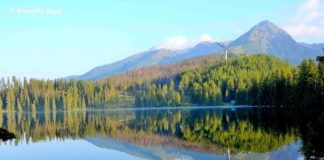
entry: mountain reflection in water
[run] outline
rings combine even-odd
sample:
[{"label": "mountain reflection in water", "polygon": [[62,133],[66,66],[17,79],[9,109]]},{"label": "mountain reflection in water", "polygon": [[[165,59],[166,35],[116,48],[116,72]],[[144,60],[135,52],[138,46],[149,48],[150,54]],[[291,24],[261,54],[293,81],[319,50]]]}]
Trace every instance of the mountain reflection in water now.
[{"label": "mountain reflection in water", "polygon": [[226,158],[235,159],[240,158],[275,159],[296,159],[302,156],[309,157],[323,157],[323,144],[322,146],[323,124],[322,117],[316,113],[278,108],[236,107],[229,108],[223,107],[208,107],[200,108],[190,107],[192,108],[167,109],[139,109],[95,111],[56,112],[44,112],[36,114],[8,113],[0,117],[0,126],[16,134],[16,139],[10,143],[7,142],[0,144],[0,150],[5,149],[14,144],[18,147],[23,144],[31,146],[35,143],[52,142],[59,141],[62,148],[67,145],[64,140],[69,140],[69,143],[82,139],[101,148],[120,151],[136,157],[150,159],[173,159],[177,158],[188,159],[222,159]]}]

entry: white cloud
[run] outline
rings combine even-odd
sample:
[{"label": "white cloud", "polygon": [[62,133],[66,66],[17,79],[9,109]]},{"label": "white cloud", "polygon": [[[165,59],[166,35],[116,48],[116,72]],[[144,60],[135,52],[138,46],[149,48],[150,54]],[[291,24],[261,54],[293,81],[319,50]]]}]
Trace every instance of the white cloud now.
[{"label": "white cloud", "polygon": [[317,9],[318,5],[319,7],[320,1],[318,0],[308,0],[308,1],[300,6],[299,5],[299,10],[304,11],[311,11]]},{"label": "white cloud", "polygon": [[306,0],[308,1],[302,4],[298,7],[294,16],[284,24],[283,28],[288,32],[294,37],[298,39],[308,39],[319,38],[324,37],[324,4],[319,0]]},{"label": "white cloud", "polygon": [[172,37],[170,37],[166,39],[156,46],[155,49],[163,49],[180,50],[192,47],[201,42],[206,41],[214,41],[214,38],[208,34],[203,34],[198,38],[194,39],[190,39],[184,36],[180,35]]},{"label": "white cloud", "polygon": [[200,42],[203,41],[214,41],[214,38],[211,36],[207,34],[202,34],[200,37]]},{"label": "white cloud", "polygon": [[174,50],[187,48],[187,47],[191,45],[189,40],[186,37],[182,36],[174,36],[176,37],[172,37],[168,38],[164,41],[157,45],[155,48],[160,49],[161,49],[161,48]]}]

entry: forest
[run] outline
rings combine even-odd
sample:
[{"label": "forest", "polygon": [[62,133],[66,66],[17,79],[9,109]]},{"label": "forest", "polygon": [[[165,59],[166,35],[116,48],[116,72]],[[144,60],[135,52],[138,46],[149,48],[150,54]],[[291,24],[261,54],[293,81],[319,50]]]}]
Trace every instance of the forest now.
[{"label": "forest", "polygon": [[317,61],[311,59],[302,61],[298,66],[294,66],[285,61],[272,56],[261,54],[251,55],[231,56],[228,60],[223,60],[219,56],[211,56],[191,60],[184,62],[162,66],[158,66],[134,70],[121,75],[110,78],[97,81],[66,81],[62,79],[54,80],[44,80],[28,79],[21,80],[14,77],[0,80],[0,112],[21,112],[25,111],[34,113],[38,111],[52,112],[59,111],[69,111],[89,108],[119,106],[153,107],[166,106],[177,106],[198,105],[202,106],[221,105],[232,105],[287,106],[308,106],[316,107],[323,106],[324,88],[324,63],[319,57]]},{"label": "forest", "polygon": [[12,76],[12,80],[8,79],[6,82],[5,78],[1,80],[0,105],[0,111],[12,112],[16,112],[28,111],[32,112],[43,111],[69,111],[81,109],[85,109],[88,107],[94,107],[102,104],[107,105],[112,104],[116,104],[120,101],[124,102],[127,101],[127,96],[123,96],[122,91],[124,90],[116,88],[112,81],[98,82],[99,83],[88,81],[75,81],[53,80],[55,81],[48,80],[24,79],[23,82]]},{"label": "forest", "polygon": [[303,60],[300,65],[296,67],[284,61],[272,56],[264,55],[252,55],[248,56],[233,57],[225,61],[217,61],[211,65],[207,65],[196,69],[185,71],[178,75],[168,83],[147,83],[142,87],[143,91],[138,92],[136,99],[136,106],[169,106],[192,105],[226,105],[228,104],[262,106],[323,106],[324,88],[324,61],[315,62],[314,60]]}]

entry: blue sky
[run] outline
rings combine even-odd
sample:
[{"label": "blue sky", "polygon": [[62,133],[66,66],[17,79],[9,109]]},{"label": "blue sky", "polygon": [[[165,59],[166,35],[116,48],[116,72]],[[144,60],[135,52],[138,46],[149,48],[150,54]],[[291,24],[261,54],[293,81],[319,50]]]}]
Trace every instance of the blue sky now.
[{"label": "blue sky", "polygon": [[164,0],[157,1],[141,0],[117,0],[113,1],[105,0],[81,0],[77,1],[51,0],[2,0],[0,6],[0,55],[1,59],[0,68],[0,77],[5,77],[15,75],[19,77],[54,78],[84,73],[97,66],[114,62],[141,51],[154,47],[177,49],[188,47],[204,40],[219,41],[233,40],[261,21],[266,19],[287,30],[297,41],[314,42],[324,42],[324,16],[322,12],[324,2],[320,0],[274,0],[270,1],[266,0],[235,1],[223,0],[214,1],[206,0],[192,1],[188,0],[184,1]]}]

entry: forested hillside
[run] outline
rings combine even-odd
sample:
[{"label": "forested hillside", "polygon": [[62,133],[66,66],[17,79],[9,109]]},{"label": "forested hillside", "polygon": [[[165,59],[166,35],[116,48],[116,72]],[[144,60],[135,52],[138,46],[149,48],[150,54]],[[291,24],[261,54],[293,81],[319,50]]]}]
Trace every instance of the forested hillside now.
[{"label": "forested hillside", "polygon": [[163,84],[159,83],[151,83],[144,86],[145,90],[137,95],[136,102],[136,106],[174,106],[187,104],[202,105],[218,105],[231,103],[236,104],[256,105],[279,106],[306,105],[304,106],[323,104],[322,100],[324,88],[323,83],[323,62],[317,64],[312,60],[305,60],[297,67],[292,66],[286,62],[272,56],[262,55],[254,55],[250,56],[232,57],[226,61],[219,61],[210,66],[206,66],[195,70],[186,71],[180,74],[172,82]]},{"label": "forested hillside", "polygon": [[195,105],[218,105],[237,104],[271,106],[322,106],[324,93],[324,67],[322,59],[317,63],[313,60],[305,60],[297,67],[291,65],[287,62],[272,56],[266,55],[232,56],[228,59],[224,60],[218,55],[214,55],[190,60],[184,62],[149,68],[138,69],[115,77],[94,82],[95,81],[33,80],[35,79],[21,81],[14,77],[10,80],[1,79],[0,84],[0,111],[13,112],[29,111],[33,113],[37,111],[75,110],[80,109],[85,109],[91,107],[108,107],[114,105],[126,106],[133,105],[140,107],[176,106]]},{"label": "forested hillside", "polygon": [[204,65],[213,63],[218,60],[220,61],[223,56],[219,54],[208,55],[172,64],[161,65],[145,68],[141,68],[110,78],[97,81],[81,81],[47,80],[25,79],[22,81],[14,77],[6,79],[2,78],[0,81],[0,111],[12,112],[19,111],[17,112],[28,111],[32,112],[41,111],[73,110],[97,107],[112,106],[121,105],[125,106],[134,105],[134,94],[140,91],[141,87],[144,83],[148,83],[152,81],[157,82],[166,82],[173,78],[178,74],[184,71],[197,68]]},{"label": "forested hillside", "polygon": [[[223,60],[223,55],[219,53],[199,57],[175,63],[169,64],[150,66],[152,67],[146,67],[135,69],[119,75],[108,78],[109,79],[113,81],[117,84],[120,85],[131,84],[135,84],[140,85],[146,82],[153,81],[162,83],[168,81],[175,78],[177,74],[181,73],[185,71],[195,69],[197,68],[215,63],[216,61],[220,61]],[[98,81],[105,81],[108,79],[102,79]]]}]

